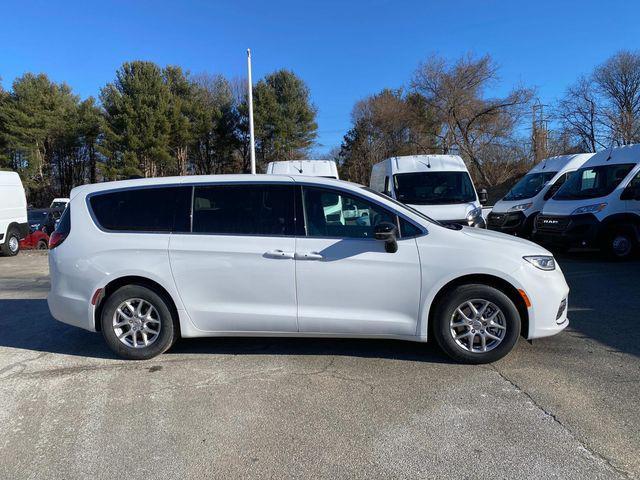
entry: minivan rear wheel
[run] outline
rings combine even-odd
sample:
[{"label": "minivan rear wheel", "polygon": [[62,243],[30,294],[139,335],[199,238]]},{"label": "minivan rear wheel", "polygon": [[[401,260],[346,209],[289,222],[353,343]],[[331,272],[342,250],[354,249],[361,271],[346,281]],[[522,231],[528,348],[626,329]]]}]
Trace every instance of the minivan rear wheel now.
[{"label": "minivan rear wheel", "polygon": [[18,254],[20,250],[19,244],[20,240],[19,232],[15,228],[11,228],[8,232],[4,245],[1,253],[5,256],[14,256]]},{"label": "minivan rear wheel", "polygon": [[470,284],[457,287],[442,299],[436,307],[433,332],[436,340],[443,351],[454,360],[465,363],[480,364],[493,362],[503,357],[512,350],[520,334],[521,322],[520,315],[513,301],[503,292],[493,287],[479,284]]},{"label": "minivan rear wheel", "polygon": [[105,304],[102,310],[101,321],[101,329],[106,342],[112,351],[123,358],[137,360],[143,360],[152,358],[168,350],[174,342],[177,336],[177,330],[169,307],[164,299],[151,289],[137,285],[128,285],[120,288],[105,300]]}]

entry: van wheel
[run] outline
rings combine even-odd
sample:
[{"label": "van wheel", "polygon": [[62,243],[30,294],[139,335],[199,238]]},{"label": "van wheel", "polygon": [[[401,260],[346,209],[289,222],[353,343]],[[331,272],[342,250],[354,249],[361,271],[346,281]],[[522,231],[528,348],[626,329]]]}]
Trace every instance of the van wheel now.
[{"label": "van wheel", "polygon": [[3,246],[1,250],[4,256],[14,256],[18,254],[20,250],[19,243],[20,239],[18,231],[14,227],[8,231],[7,237]]},{"label": "van wheel", "polygon": [[624,260],[630,258],[633,254],[636,247],[636,241],[633,233],[631,229],[617,228],[610,233],[607,238],[605,248],[608,254],[612,259],[619,260]]},{"label": "van wheel", "polygon": [[177,332],[173,317],[166,301],[159,295],[151,289],[137,285],[128,285],[120,288],[106,299],[101,318],[101,329],[106,342],[112,351],[121,357],[134,360],[143,360],[152,358],[168,350],[174,342]]},{"label": "van wheel", "polygon": [[493,362],[503,357],[512,350],[520,334],[521,320],[517,308],[508,296],[495,288],[479,284],[470,284],[457,287],[439,302],[435,310],[433,331],[436,341],[444,352],[453,359],[465,363],[480,364]]}]

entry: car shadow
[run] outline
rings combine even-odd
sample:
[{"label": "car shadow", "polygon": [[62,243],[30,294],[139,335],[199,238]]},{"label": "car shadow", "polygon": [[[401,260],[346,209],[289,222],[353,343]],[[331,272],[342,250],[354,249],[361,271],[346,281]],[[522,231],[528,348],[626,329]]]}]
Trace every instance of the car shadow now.
[{"label": "car shadow", "polygon": [[[283,355],[315,355],[322,356],[326,355],[390,359],[437,363],[450,363],[449,359],[433,344],[416,343],[404,341],[367,339],[247,337],[212,337],[181,339],[166,354],[184,354]],[[50,315],[46,301],[42,299],[0,299],[0,346],[42,352],[106,359],[119,358],[109,350],[100,334],[74,327],[58,322]]]}]

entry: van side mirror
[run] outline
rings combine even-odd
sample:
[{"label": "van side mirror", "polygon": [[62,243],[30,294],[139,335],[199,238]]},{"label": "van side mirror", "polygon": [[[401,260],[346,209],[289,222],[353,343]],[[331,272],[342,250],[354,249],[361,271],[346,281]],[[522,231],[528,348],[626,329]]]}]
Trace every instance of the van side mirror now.
[{"label": "van side mirror", "polygon": [[482,205],[485,205],[488,201],[488,194],[486,189],[484,188],[482,188],[479,192],[479,200]]},{"label": "van side mirror", "polygon": [[385,241],[385,251],[389,253],[393,253],[397,252],[398,248],[397,241],[397,230],[395,225],[389,222],[382,222],[374,227],[374,235],[376,240]]}]

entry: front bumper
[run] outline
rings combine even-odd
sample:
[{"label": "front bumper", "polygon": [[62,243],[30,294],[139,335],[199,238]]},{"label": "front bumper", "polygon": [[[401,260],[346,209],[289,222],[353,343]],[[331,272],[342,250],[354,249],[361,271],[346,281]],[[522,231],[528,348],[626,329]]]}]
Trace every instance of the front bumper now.
[{"label": "front bumper", "polygon": [[537,242],[553,246],[572,247],[598,247],[601,229],[601,224],[597,218],[592,214],[583,214],[579,215],[559,216],[542,215],[538,215],[534,224],[533,237]]},{"label": "front bumper", "polygon": [[509,212],[499,213],[491,212],[487,218],[487,229],[518,236],[526,236],[530,234],[533,227],[532,222],[536,215],[534,214],[528,217],[521,211],[514,212]]}]

